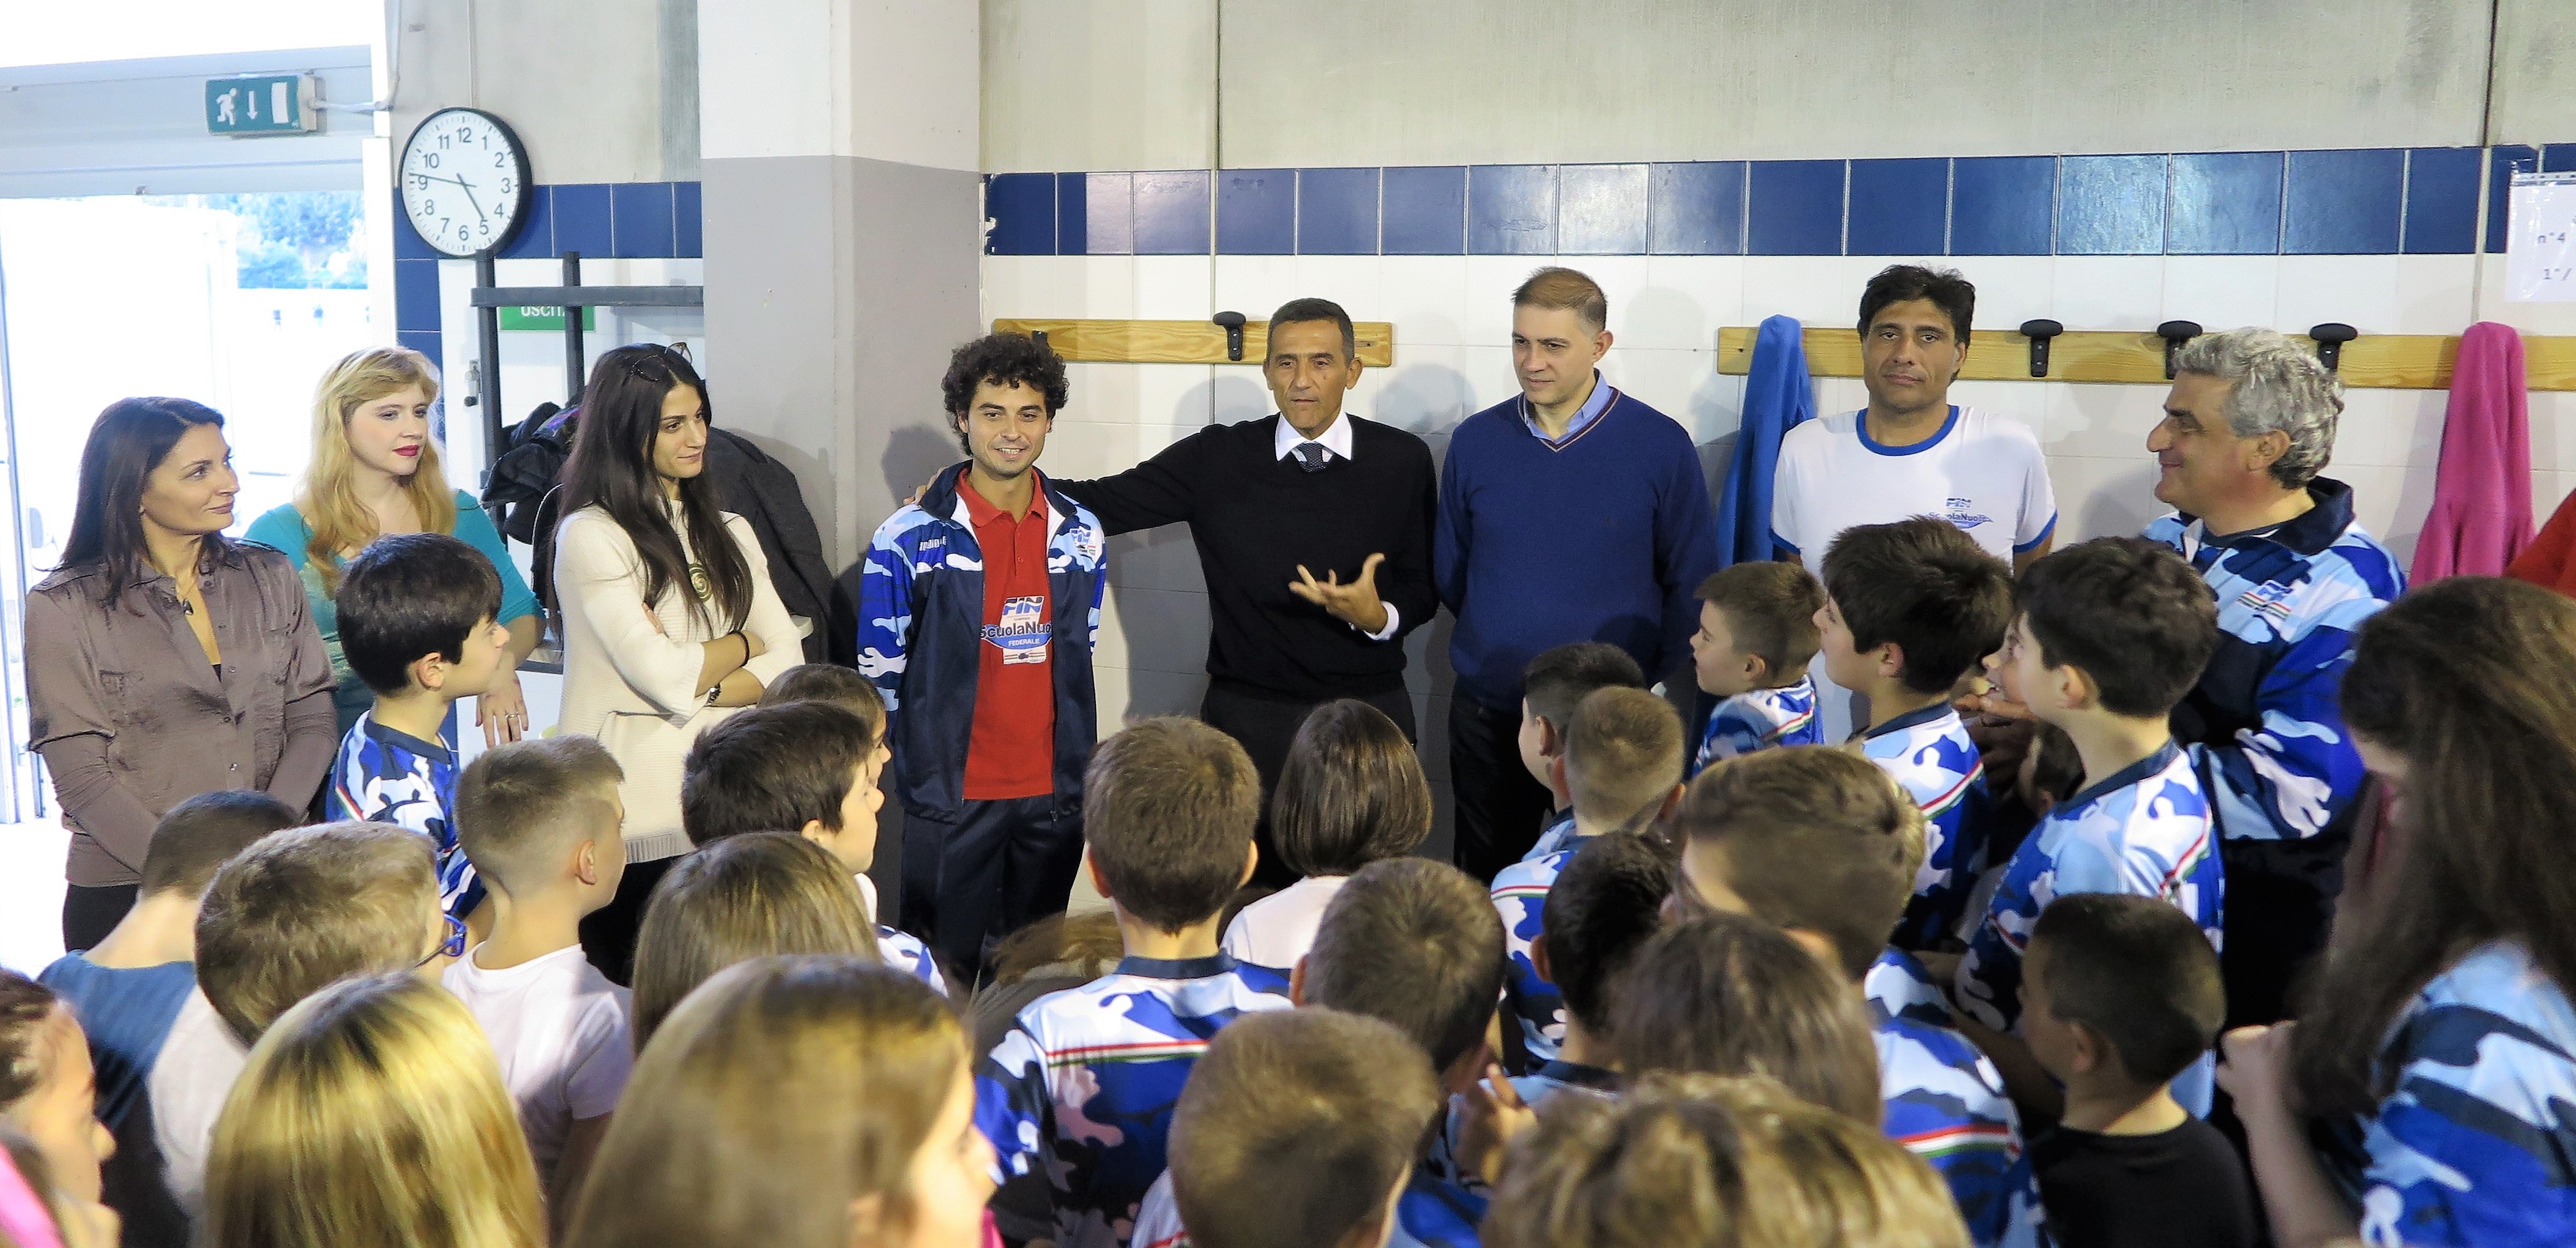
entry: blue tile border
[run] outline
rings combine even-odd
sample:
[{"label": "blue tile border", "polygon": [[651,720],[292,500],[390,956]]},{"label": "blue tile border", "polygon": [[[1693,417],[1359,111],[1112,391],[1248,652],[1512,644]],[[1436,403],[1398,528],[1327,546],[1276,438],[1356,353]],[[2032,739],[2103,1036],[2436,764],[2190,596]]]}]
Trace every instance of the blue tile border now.
[{"label": "blue tile border", "polygon": [[[1012,173],[986,176],[987,254],[1462,255],[1466,254],[1855,256],[2455,254],[2503,249],[2505,191],[2514,170],[2576,169],[2576,142],[2540,146],[1634,163]],[[552,187],[551,241],[530,248],[560,248],[596,229],[585,199],[596,187]],[[696,254],[695,184],[673,184],[673,234],[685,254]]]},{"label": "blue tile border", "polygon": [[2280,254],[2282,247],[2284,152],[2264,152],[2176,154],[2168,158],[2168,190],[2164,253],[2187,255]]},{"label": "blue tile border", "polygon": [[1748,255],[1843,255],[1843,230],[1847,208],[1847,162],[1827,160],[1751,161],[1748,178],[1747,221]]},{"label": "blue tile border", "polygon": [[1466,247],[1465,223],[1467,170],[1462,166],[1390,167],[1383,169],[1381,223],[1383,255],[1417,254],[1446,255],[1464,254]]},{"label": "blue tile border", "polygon": [[1649,248],[1653,255],[1743,255],[1747,163],[1737,162],[1658,163],[1649,167]]},{"label": "blue tile border", "polygon": [[1489,165],[1468,167],[1466,249],[1469,254],[1557,254],[1558,167],[1553,165]]}]

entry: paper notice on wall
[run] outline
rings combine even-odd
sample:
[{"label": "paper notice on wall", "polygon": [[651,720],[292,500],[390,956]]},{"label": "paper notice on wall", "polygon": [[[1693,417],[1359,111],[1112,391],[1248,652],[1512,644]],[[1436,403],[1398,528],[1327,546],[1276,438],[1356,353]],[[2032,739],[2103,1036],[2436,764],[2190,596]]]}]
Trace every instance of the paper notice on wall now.
[{"label": "paper notice on wall", "polygon": [[2508,299],[2526,302],[2576,302],[2576,173],[2517,174],[2513,177],[2511,189],[2507,276]]}]

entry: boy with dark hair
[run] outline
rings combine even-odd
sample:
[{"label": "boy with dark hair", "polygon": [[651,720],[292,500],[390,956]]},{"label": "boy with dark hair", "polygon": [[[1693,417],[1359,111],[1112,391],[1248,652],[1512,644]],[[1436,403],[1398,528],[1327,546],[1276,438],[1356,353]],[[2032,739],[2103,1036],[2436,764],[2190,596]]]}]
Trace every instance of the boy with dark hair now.
[{"label": "boy with dark hair", "polygon": [[1921,808],[1927,821],[1927,853],[1893,943],[1908,949],[1932,949],[1953,936],[1978,873],[1983,870],[1988,803],[1980,754],[1951,700],[1954,687],[2000,645],[2012,611],[2011,572],[1955,526],[1930,516],[1860,527],[1843,532],[1824,557],[1825,604],[1816,616],[1826,671],[1835,684],[1867,697],[1869,722],[1857,741],[1863,753],[1891,774]]},{"label": "boy with dark hair", "polygon": [[162,1181],[160,1156],[152,1140],[147,1085],[175,1021],[195,989],[195,925],[205,889],[223,862],[273,831],[297,826],[302,813],[258,790],[224,790],[196,795],[175,805],[157,821],[147,848],[138,900],[103,941],[90,950],[69,952],[46,968],[38,978],[68,1004],[85,1029],[96,1084],[96,1116],[116,1140],[117,1150],[102,1166],[106,1203],[120,1213],[129,1242],[165,1243],[185,1240],[187,1224]]},{"label": "boy with dark hair", "polygon": [[558,1229],[567,1221],[633,1064],[628,997],[588,961],[580,944],[580,920],[612,901],[625,868],[621,766],[596,739],[567,735],[505,744],[481,754],[461,776],[456,810],[461,846],[490,891],[495,912],[491,937],[472,947],[442,974],[443,985],[469,1007],[494,1048]]},{"label": "boy with dark hair", "polygon": [[482,930],[488,920],[473,866],[458,849],[452,814],[460,762],[444,726],[454,701],[481,694],[506,667],[509,633],[497,622],[502,582],[489,560],[469,543],[438,533],[404,533],[379,537],[346,564],[336,596],[341,648],[351,668],[377,696],[343,738],[329,787],[328,818],[396,824],[428,837],[437,852],[442,906]]},{"label": "boy with dark hair", "polygon": [[919,497],[880,525],[861,564],[859,667],[882,694],[896,760],[896,792],[905,809],[901,919],[970,978],[1002,936],[1065,908],[1082,847],[1082,771],[1095,737],[1092,653],[1105,586],[1104,533],[1095,515],[1054,487],[1035,467],[1068,389],[1064,364],[1046,347],[1025,336],[995,333],[956,349],[941,386],[948,416],[968,459],[941,472]]},{"label": "boy with dark hair", "polygon": [[340,822],[272,832],[223,863],[206,889],[195,932],[199,987],[182,1007],[147,1084],[169,1190],[192,1216],[202,1211],[207,1158],[218,1116],[253,1047],[272,1023],[303,998],[343,977],[415,970],[432,977],[465,948],[466,926],[440,904],[436,854],[421,835],[379,823]]},{"label": "boy with dark hair", "polygon": [[805,663],[790,668],[765,686],[756,706],[767,707],[804,702],[821,702],[839,706],[859,716],[880,739],[884,736],[886,715],[884,699],[870,679],[851,668],[829,663]]},{"label": "boy with dark hair", "polygon": [[1243,1012],[1288,1008],[1288,979],[1280,971],[1238,965],[1219,950],[1219,926],[1227,900],[1251,874],[1260,789],[1257,773],[1239,744],[1194,719],[1155,718],[1130,726],[1094,750],[1084,787],[1087,870],[1117,916],[1126,955],[1113,972],[1084,986],[1047,995],[1024,1008],[978,1072],[976,1119],[1008,1175],[1044,1174],[1053,1189],[1054,1228],[1004,1228],[1019,1238],[1050,1237],[1062,1248],[1126,1245],[1145,1192],[1165,1166],[1171,1109],[1208,1039]]},{"label": "boy with dark hair", "polygon": [[1867,1001],[1877,1053],[1884,1130],[1941,1172],[1976,1243],[1985,1247],[2039,1243],[2038,1197],[2021,1145],[2014,1108],[1995,1067],[1952,1025],[1948,1007],[1930,978],[1910,955],[1885,945],[1886,934],[1906,905],[1925,848],[1920,811],[1884,772],[1848,752],[1820,747],[1767,751],[1722,762],[1695,780],[1671,824],[1682,847],[1682,873],[1689,892],[1715,909],[1747,914],[1778,926],[1832,960]]},{"label": "boy with dark hair", "polygon": [[[1391,1022],[1427,1054],[1445,1092],[1455,1097],[1477,1083],[1496,1057],[1487,1042],[1504,973],[1501,925],[1472,879],[1453,867],[1419,858],[1376,862],[1355,875],[1328,907],[1314,947],[1296,970],[1290,991],[1300,1006],[1324,1006]],[[1486,1199],[1430,1165],[1420,1165],[1398,1201],[1390,1248],[1474,1244]]]},{"label": "boy with dark hair", "polygon": [[1524,770],[1549,791],[1550,814],[1535,844],[1521,859],[1526,862],[1564,848],[1573,835],[1574,815],[1559,764],[1565,748],[1566,735],[1577,706],[1595,690],[1612,687],[1647,689],[1650,685],[1636,660],[1618,647],[1598,642],[1578,642],[1554,647],[1535,656],[1523,671],[1523,691],[1517,747]]},{"label": "boy with dark hair", "polygon": [[[874,922],[874,895],[865,873],[874,861],[884,794],[879,781],[890,756],[883,739],[861,716],[829,700],[754,707],[714,725],[697,738],[685,759],[681,791],[683,825],[694,847],[726,837],[760,831],[790,831],[824,848],[857,880]],[[931,949],[915,936],[878,924],[879,951],[889,963],[946,992],[946,982]],[[970,961],[954,968],[971,977],[978,967]]]},{"label": "boy with dark hair", "polygon": [[[2127,893],[2159,899],[2197,921],[2214,949],[2220,943],[2222,875],[2208,804],[2191,760],[2172,740],[2167,714],[2192,688],[2217,645],[2216,605],[2197,571],[2172,550],[2141,538],[2101,538],[2055,553],[2025,571],[2018,590],[2018,616],[1991,667],[2008,695],[2072,738],[2084,767],[2084,788],[2048,813],[2017,848],[1956,970],[1958,1004],[1978,1025],[2011,1033],[2021,1018],[2022,957],[2033,925],[2052,900],[2083,892]],[[2177,1082],[2176,1095],[2196,1114],[2210,1108],[2213,1064],[2206,1056]],[[2027,1069],[2011,1036],[1978,1036],[2010,1074]],[[2019,1077],[2015,1092],[2045,1106],[2056,1098],[2044,1081]]]},{"label": "boy with dark hair", "polygon": [[[1389,1204],[1411,1176],[1424,1122],[1439,1110],[1440,1099],[1431,1068],[1402,1032],[1382,1020],[1336,1010],[1314,1007],[1246,1017],[1216,1036],[1193,1070],[1173,1115],[1171,1170],[1157,1189],[1195,1248],[1377,1248],[1386,1241]],[[1175,1239],[1155,1235],[1140,1222],[1137,1244],[1167,1245]]]},{"label": "boy with dark hair", "polygon": [[1563,1002],[1564,1027],[1555,1058],[1511,1081],[1522,1102],[1534,1107],[1561,1090],[1578,1089],[1607,1094],[1617,1084],[1606,1043],[1613,984],[1661,924],[1660,905],[1673,892],[1677,865],[1668,843],[1649,835],[1609,835],[1580,842],[1543,901],[1544,931],[1531,941],[1530,957],[1538,976],[1556,987]]},{"label": "boy with dark hair", "polygon": [[1607,833],[1639,831],[1667,811],[1679,796],[1685,756],[1681,723],[1670,703],[1642,689],[1612,687],[1593,691],[1574,711],[1554,770],[1568,794],[1573,822],[1549,853],[1508,866],[1494,878],[1489,894],[1506,928],[1510,969],[1503,1006],[1517,1024],[1528,1068],[1556,1059],[1565,1024],[1565,1008],[1557,989],[1537,968],[1531,949],[1544,932],[1544,903],[1565,863],[1585,840]]},{"label": "boy with dark hair", "polygon": [[2158,899],[2091,892],[2060,898],[2044,909],[2032,930],[2025,963],[2023,1033],[2037,1062],[2065,1087],[2065,1113],[2054,1128],[2034,1136],[2030,1146],[2054,1242],[2072,1248],[2184,1243],[2215,1248],[2248,1248],[2260,1240],[2254,1200],[2236,1152],[2218,1129],[2188,1113],[2175,1099],[2170,1083],[2207,1053],[2221,1026],[2226,1004],[2218,958],[2191,919]]},{"label": "boy with dark hair", "polygon": [[1699,690],[1722,700],[1710,715],[1689,769],[1693,776],[1715,761],[1764,748],[1822,743],[1821,723],[1815,715],[1816,690],[1806,671],[1820,643],[1814,616],[1823,604],[1822,588],[1811,573],[1791,562],[1738,563],[1709,577],[1699,588],[1699,628],[1691,643]]}]

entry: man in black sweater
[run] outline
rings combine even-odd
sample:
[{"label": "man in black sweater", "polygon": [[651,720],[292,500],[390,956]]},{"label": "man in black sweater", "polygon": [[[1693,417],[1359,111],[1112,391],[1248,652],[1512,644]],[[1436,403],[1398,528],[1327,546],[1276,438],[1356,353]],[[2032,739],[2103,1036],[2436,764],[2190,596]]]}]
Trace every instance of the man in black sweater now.
[{"label": "man in black sweater", "polygon": [[[1414,737],[1416,723],[1404,683],[1404,634],[1430,621],[1438,605],[1430,573],[1436,480],[1428,446],[1411,433],[1344,414],[1342,404],[1362,372],[1350,318],[1330,300],[1299,299],[1282,306],[1271,318],[1264,371],[1280,413],[1258,420],[1206,427],[1126,472],[1094,480],[1051,483],[1095,513],[1109,534],[1188,522],[1209,596],[1212,622],[1202,719],[1240,741],[1260,772],[1266,801],[1299,725],[1316,705],[1345,696],[1369,702]],[[1295,879],[1272,845],[1264,819],[1256,884],[1275,887]]]}]

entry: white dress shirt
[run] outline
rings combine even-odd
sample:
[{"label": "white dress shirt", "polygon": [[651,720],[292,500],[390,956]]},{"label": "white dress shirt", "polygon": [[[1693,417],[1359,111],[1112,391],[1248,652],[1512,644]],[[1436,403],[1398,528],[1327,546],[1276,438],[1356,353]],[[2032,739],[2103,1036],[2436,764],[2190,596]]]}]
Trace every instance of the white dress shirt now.
[{"label": "white dress shirt", "polygon": [[[1286,459],[1296,452],[1297,448],[1309,442],[1322,446],[1329,457],[1353,460],[1353,435],[1347,414],[1337,414],[1332,423],[1318,436],[1310,439],[1302,436],[1284,414],[1279,415],[1274,438],[1274,450],[1277,458]],[[1399,613],[1393,602],[1381,602],[1388,618],[1380,631],[1363,633],[1372,640],[1383,641],[1396,637],[1400,619]]]}]

